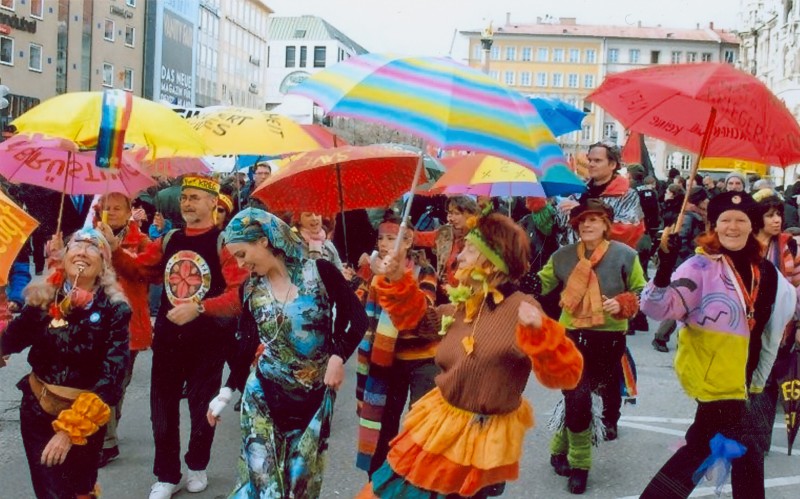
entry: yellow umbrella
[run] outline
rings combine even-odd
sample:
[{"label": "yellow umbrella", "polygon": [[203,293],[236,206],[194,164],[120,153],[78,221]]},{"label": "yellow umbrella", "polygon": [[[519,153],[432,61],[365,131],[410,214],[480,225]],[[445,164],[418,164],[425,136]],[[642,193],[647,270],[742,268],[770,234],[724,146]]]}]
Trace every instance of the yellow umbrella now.
[{"label": "yellow umbrella", "polygon": [[753,172],[763,176],[767,174],[767,165],[759,162],[742,160],[733,158],[713,157],[705,157],[700,160],[699,170],[712,170],[727,171],[736,170],[746,172]]},{"label": "yellow umbrella", "polygon": [[[54,97],[34,107],[12,122],[18,132],[31,134],[38,133],[69,140],[84,148],[92,149],[96,147],[100,126],[103,92],[71,92]],[[133,97],[133,105],[130,119],[125,136],[126,143],[148,147],[150,159],[172,157],[201,157],[209,154],[199,134],[182,118],[167,106],[143,98]]]},{"label": "yellow umbrella", "polygon": [[188,119],[188,123],[198,132],[213,155],[238,154],[253,155],[276,156],[319,149],[321,145],[298,124],[287,117],[259,110],[234,107],[216,106],[202,109],[199,114]]}]

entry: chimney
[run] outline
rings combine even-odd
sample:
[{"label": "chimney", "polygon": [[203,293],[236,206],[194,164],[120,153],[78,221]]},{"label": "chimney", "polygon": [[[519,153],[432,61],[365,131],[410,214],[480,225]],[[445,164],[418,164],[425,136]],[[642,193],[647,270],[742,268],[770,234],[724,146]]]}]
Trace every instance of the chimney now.
[{"label": "chimney", "polygon": [[537,24],[541,24],[542,22],[542,18],[541,16],[537,16],[536,18],[536,22]]},{"label": "chimney", "polygon": [[714,22],[712,21],[710,22],[709,23],[709,29],[714,30]]},{"label": "chimney", "polygon": [[577,18],[575,17],[559,17],[559,24],[566,25],[576,25],[577,23]]},{"label": "chimney", "polygon": [[638,28],[641,28],[642,27],[642,23],[640,19],[637,23]]},{"label": "chimney", "polygon": [[506,12],[506,20],[505,24],[510,26],[511,14],[510,12]]},{"label": "chimney", "polygon": [[696,23],[696,29],[699,30],[700,28],[700,23]]}]

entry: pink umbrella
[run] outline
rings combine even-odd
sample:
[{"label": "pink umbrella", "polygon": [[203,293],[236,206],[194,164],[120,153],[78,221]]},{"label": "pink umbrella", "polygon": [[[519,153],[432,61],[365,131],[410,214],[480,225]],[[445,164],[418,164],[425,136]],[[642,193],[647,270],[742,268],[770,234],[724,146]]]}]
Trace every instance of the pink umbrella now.
[{"label": "pink umbrella", "polygon": [[47,137],[37,134],[32,136],[26,135],[16,135],[0,144],[0,174],[10,182],[30,184],[48,188],[62,193],[62,207],[64,195],[92,194],[101,194],[109,192],[120,192],[130,197],[156,184],[148,174],[142,171],[140,166],[141,152],[134,154],[124,152],[119,169],[103,169],[95,166],[95,151],[80,150],[74,142],[64,139]]},{"label": "pink umbrella", "polygon": [[[141,165],[142,169],[152,176],[160,176],[176,178],[182,175],[199,173],[204,174],[211,172],[211,169],[204,159],[200,158],[194,158],[176,157],[174,158],[160,158],[153,160],[142,160]],[[144,156],[149,153],[147,149],[143,149],[136,152],[137,157],[140,155]]]}]

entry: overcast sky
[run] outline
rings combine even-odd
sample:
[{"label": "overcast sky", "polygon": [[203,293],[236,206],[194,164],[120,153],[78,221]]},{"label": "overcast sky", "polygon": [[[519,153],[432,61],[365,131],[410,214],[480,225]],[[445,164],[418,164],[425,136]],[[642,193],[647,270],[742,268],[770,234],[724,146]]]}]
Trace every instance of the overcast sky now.
[{"label": "overcast sky", "polygon": [[[535,22],[537,16],[576,17],[579,24],[634,25],[639,21],[648,26],[693,27],[698,23],[705,27],[712,20],[718,28],[737,29],[740,0],[553,0],[542,2],[530,0],[393,0],[263,0],[279,16],[311,14],[320,16],[371,52],[391,52],[399,54],[441,56],[450,52],[455,30],[483,28],[492,20],[495,27],[505,24],[506,12],[511,12],[511,23]],[[453,56],[458,58],[466,56],[463,38],[457,35]]]}]

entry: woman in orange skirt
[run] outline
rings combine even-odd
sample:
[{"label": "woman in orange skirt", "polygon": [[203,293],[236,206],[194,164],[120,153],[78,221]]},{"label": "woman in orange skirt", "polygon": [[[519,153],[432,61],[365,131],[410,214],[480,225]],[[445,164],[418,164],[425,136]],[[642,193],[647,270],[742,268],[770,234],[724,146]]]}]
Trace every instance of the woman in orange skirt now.
[{"label": "woman in orange skirt", "polygon": [[383,273],[376,281],[378,300],[398,330],[398,334],[441,334],[443,338],[435,357],[441,372],[436,378],[436,387],[413,405],[398,436],[392,441],[387,460],[372,476],[372,482],[360,493],[359,498],[381,498],[428,499],[462,497],[484,498],[501,494],[507,481],[518,479],[524,433],[534,424],[532,406],[521,397],[532,370],[543,385],[553,389],[574,388],[580,379],[583,360],[574,343],[565,336],[563,327],[543,314],[537,302],[516,289],[516,281],[527,271],[529,244],[526,234],[507,216],[492,214],[480,219],[471,219],[464,249],[458,256],[458,287],[448,289],[451,304],[434,308],[429,305],[413,276],[406,270],[404,254],[389,254],[383,262]]}]

